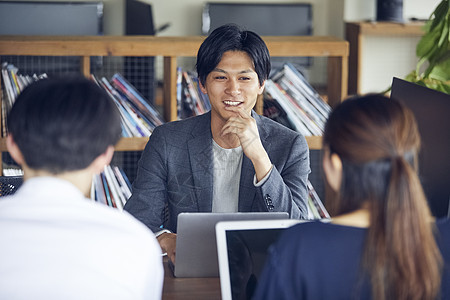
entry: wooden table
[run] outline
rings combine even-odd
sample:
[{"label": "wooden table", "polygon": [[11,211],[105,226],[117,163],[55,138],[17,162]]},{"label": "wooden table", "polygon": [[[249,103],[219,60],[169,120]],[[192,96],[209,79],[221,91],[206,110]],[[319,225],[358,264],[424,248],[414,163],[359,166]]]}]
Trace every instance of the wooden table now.
[{"label": "wooden table", "polygon": [[180,299],[187,300],[192,299],[199,300],[206,299],[208,300],[221,299],[220,280],[218,277],[210,278],[175,278],[168,265],[166,256],[163,261],[164,265],[164,273],[165,271],[162,300],[173,300]]}]

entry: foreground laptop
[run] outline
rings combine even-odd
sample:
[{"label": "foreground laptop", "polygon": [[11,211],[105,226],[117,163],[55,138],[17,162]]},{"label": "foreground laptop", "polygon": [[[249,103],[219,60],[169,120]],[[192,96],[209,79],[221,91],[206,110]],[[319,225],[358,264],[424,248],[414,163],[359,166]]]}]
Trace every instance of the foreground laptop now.
[{"label": "foreground laptop", "polygon": [[304,221],[300,220],[287,219],[285,220],[251,221],[234,222],[236,221],[219,222],[216,226],[217,247],[220,273],[220,280],[222,300],[241,299],[251,299],[258,280],[268,256],[268,250],[271,245],[276,242],[281,233],[287,228]]},{"label": "foreground laptop", "polygon": [[288,219],[289,215],[285,212],[240,212],[236,213],[181,213],[178,215],[176,249],[176,262],[175,266],[169,262],[171,268],[175,277],[219,277],[219,271],[217,255],[217,246],[216,242],[215,225],[220,221],[228,221],[233,220],[237,221],[248,220],[265,220]]}]

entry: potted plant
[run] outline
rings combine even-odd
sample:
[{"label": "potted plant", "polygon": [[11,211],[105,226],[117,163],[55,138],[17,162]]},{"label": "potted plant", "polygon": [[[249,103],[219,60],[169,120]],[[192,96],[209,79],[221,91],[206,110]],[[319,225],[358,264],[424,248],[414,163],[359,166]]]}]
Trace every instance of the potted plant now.
[{"label": "potted plant", "polygon": [[416,48],[416,54],[419,58],[416,69],[406,76],[406,80],[449,94],[450,94],[450,4],[449,0],[442,0],[431,15],[424,27],[425,32],[418,44]]}]

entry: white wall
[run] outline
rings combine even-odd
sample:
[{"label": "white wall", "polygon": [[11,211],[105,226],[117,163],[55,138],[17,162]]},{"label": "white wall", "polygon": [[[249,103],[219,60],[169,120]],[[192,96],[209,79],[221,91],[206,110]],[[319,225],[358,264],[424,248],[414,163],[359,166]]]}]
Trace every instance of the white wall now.
[{"label": "white wall", "polygon": [[[415,49],[420,37],[408,36],[410,37],[394,36],[364,36],[364,41],[362,45],[361,54],[362,59],[359,89],[361,93],[380,92],[386,90],[391,85],[393,77],[403,78],[409,73],[414,70],[418,60],[415,53]],[[344,15],[344,21],[376,20],[376,0],[345,0]],[[423,19],[427,19],[441,0],[403,0],[403,17],[406,22],[412,18]]]},{"label": "white wall", "polygon": [[[370,20],[372,21],[376,19],[376,0],[345,0],[344,15],[344,21],[355,21]],[[403,17],[406,22],[412,18],[423,19],[428,19],[434,9],[438,4],[442,0],[403,0]]]}]

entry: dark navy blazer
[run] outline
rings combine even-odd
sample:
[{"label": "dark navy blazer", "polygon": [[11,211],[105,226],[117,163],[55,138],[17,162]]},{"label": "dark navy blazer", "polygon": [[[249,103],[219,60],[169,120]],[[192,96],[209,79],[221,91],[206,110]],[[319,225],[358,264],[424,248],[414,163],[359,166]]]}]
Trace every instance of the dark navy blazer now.
[{"label": "dark navy blazer", "polygon": [[[362,271],[361,262],[361,257],[364,250],[364,243],[368,229],[313,221],[299,224],[290,228],[284,232],[277,243],[270,248],[270,256],[260,277],[253,300],[274,299],[311,299],[315,300],[342,299],[372,299],[370,280],[367,274]],[[436,221],[436,240],[442,254],[444,263],[441,285],[441,293],[439,299],[450,300],[450,219]]]}]

